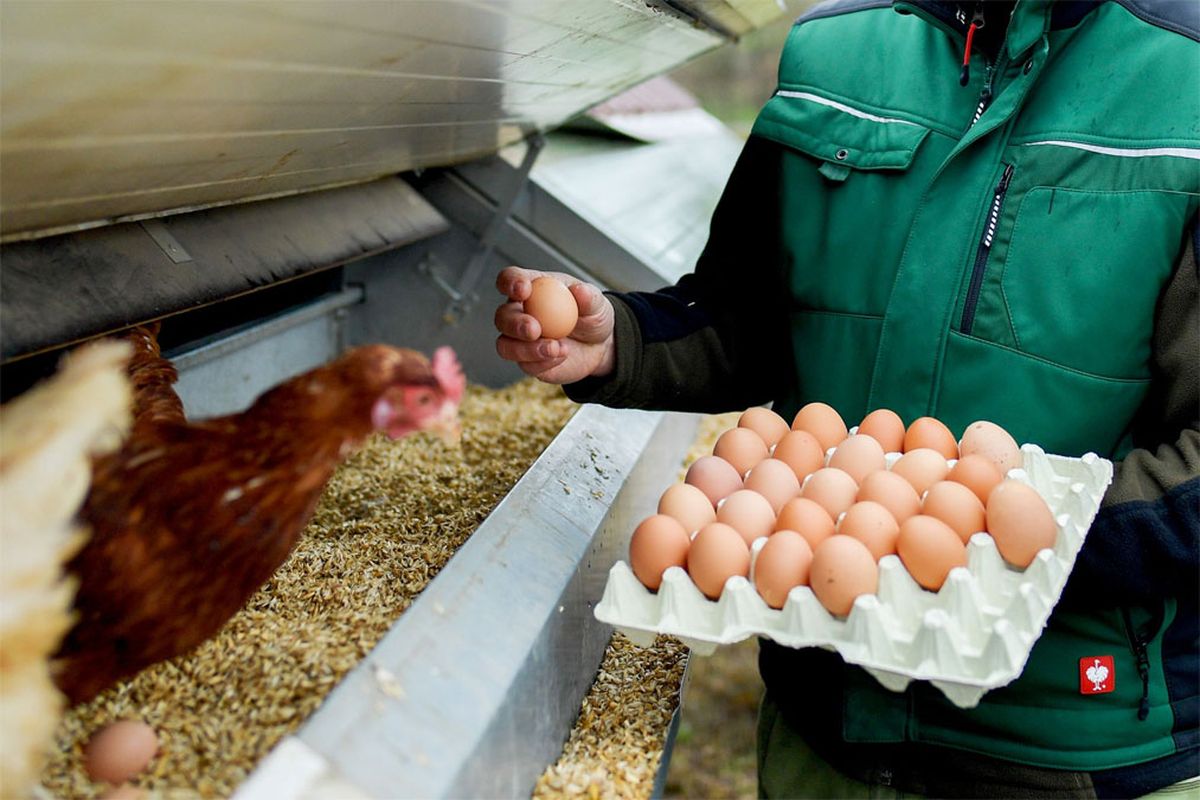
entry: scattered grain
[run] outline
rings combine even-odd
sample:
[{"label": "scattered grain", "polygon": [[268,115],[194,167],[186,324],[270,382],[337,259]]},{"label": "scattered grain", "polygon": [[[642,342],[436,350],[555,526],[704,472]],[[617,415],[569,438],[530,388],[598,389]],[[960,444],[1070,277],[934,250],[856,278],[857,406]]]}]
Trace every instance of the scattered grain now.
[{"label": "scattered grain", "polygon": [[[464,432],[458,448],[422,434],[397,441],[375,437],[335,473],[293,555],[216,637],[191,654],[154,666],[66,713],[56,733],[57,750],[42,775],[44,787],[59,798],[94,798],[106,787],[86,779],[81,748],[93,731],[119,718],[140,718],[155,728],[161,740],[160,753],[135,783],[156,798],[228,797],[279,739],[296,729],[316,709],[333,686],[364,657],[534,461],[576,408],[558,389],[529,379],[499,391],[470,386],[460,409]],[[392,692],[404,692],[393,679]]]},{"label": "scattered grain", "polygon": [[[687,659],[687,648],[673,638],[659,636],[651,648],[639,649],[619,632],[610,641],[593,684],[581,707],[579,716],[558,761],[546,769],[535,786],[533,798],[587,797],[591,800],[650,797],[659,768],[670,722],[676,709]],[[738,413],[705,416],[676,477],[682,481],[689,465],[701,456],[710,454],[718,435],[737,424]]]}]

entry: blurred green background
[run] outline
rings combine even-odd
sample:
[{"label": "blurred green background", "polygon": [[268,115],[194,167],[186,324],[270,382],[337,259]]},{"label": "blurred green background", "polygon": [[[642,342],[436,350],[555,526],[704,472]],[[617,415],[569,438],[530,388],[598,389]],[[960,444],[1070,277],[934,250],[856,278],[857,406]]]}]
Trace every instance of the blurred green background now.
[{"label": "blurred green background", "polygon": [[813,0],[786,0],[784,13],[773,23],[741,39],[736,45],[720,48],[704,55],[671,73],[671,77],[699,99],[703,107],[745,139],[758,111],[774,91],[779,54],[795,19],[809,7],[815,4]]}]

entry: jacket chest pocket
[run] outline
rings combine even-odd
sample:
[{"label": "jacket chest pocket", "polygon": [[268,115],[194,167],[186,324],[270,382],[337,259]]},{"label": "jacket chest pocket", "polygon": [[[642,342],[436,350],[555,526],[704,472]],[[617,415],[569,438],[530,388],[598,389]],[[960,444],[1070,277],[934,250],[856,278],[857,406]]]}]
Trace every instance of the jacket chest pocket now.
[{"label": "jacket chest pocket", "polygon": [[988,286],[983,287],[970,327],[964,314],[964,332],[1003,344],[1063,366],[1098,376],[1122,379],[1142,379],[1147,377],[1157,299],[1178,257],[1189,206],[1187,195],[1157,190],[1110,191],[1034,186],[1017,199],[1011,190],[1006,199],[1006,212],[996,224],[994,248],[989,253]]},{"label": "jacket chest pocket", "polygon": [[939,159],[929,149],[930,128],[879,109],[869,110],[804,91],[781,90],[763,107],[751,134],[782,145],[780,207],[782,249],[792,264],[791,289],[799,309],[882,316],[905,236],[919,202],[919,188],[924,182],[911,179],[920,172],[934,170]]}]

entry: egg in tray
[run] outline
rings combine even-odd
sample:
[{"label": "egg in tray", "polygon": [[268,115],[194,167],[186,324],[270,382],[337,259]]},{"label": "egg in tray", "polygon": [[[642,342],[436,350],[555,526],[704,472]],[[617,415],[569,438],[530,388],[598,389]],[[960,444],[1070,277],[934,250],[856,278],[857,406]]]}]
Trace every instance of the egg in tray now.
[{"label": "egg in tray", "polygon": [[986,420],[971,424],[958,441],[941,421],[927,416],[906,425],[893,411],[876,409],[851,431],[833,408],[814,402],[800,410],[791,424],[767,408],[752,408],[718,438],[712,454],[694,461],[684,480],[662,494],[657,513],[639,523],[630,540],[629,561],[615,563],[595,615],[643,644],[662,634],[674,635],[700,653],[755,635],[792,647],[820,646],[837,650],[848,662],[862,665],[891,690],[902,690],[912,680],[929,680],[959,706],[972,707],[986,691],[1016,679],[1060,594],[1113,472],[1111,463],[1090,453],[1078,459],[1049,455],[1034,445],[1019,446],[1005,430]]}]

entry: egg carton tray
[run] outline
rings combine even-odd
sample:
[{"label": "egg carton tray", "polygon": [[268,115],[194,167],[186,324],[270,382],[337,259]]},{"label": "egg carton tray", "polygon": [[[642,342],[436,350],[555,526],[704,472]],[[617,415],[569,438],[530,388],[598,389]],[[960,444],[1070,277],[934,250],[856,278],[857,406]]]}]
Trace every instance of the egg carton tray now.
[{"label": "egg carton tray", "polygon": [[667,569],[657,594],[644,588],[624,561],[616,562],[609,573],[604,593],[594,612],[598,619],[614,626],[639,646],[649,646],[657,634],[673,635],[699,655],[710,655],[716,647],[760,635],[788,647],[820,647],[837,651],[845,661],[862,666],[890,691],[902,691],[914,680],[928,680],[958,707],[973,708],[987,691],[1016,680],[1058,599],[1114,471],[1111,462],[1091,453],[1078,458],[1049,455],[1036,445],[1022,445],[1023,465],[1006,476],[1032,485],[1048,503],[1059,527],[1054,547],[1043,549],[1025,570],[1014,569],[1002,559],[990,534],[976,532],[968,542],[968,564],[952,570],[938,593],[920,588],[895,554],[881,559],[878,594],[859,596],[845,618],[828,613],[807,585],[793,588],[781,610],[769,608],[752,583],[754,564],[766,538],[754,542],[750,578],[730,577],[717,601],[707,599],[680,566]]}]

